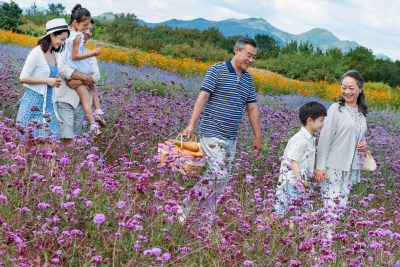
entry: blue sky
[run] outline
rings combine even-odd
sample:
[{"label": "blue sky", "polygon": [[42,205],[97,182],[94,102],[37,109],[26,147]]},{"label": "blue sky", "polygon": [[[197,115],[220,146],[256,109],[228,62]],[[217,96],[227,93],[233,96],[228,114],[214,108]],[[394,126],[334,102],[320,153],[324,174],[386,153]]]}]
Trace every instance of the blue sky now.
[{"label": "blue sky", "polygon": [[75,4],[79,3],[90,10],[94,16],[106,12],[122,13],[133,13],[146,22],[160,22],[175,18],[175,19],[188,20],[196,18],[203,18],[216,21],[231,18],[247,18],[252,17],[263,18],[279,29],[295,34],[303,33],[313,28],[323,28],[330,31],[342,40],[350,40],[372,49],[375,54],[384,54],[395,60],[400,60],[400,0],[255,0],[251,1],[237,0],[113,0],[79,1],[65,0],[61,1],[41,0],[14,0],[22,7],[28,7],[34,2],[39,6],[47,7],[48,3],[61,3],[70,11]]}]

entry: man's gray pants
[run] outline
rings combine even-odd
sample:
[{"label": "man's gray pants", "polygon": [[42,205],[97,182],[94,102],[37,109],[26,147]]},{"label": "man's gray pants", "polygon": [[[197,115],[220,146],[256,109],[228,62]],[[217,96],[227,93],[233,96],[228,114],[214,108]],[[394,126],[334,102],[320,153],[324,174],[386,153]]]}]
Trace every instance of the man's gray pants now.
[{"label": "man's gray pants", "polygon": [[200,138],[200,143],[204,154],[209,157],[206,164],[207,170],[202,177],[189,192],[189,196],[184,201],[184,209],[185,215],[193,215],[199,213],[201,217],[211,223],[217,208],[217,202],[219,198],[224,192],[229,179],[232,162],[234,159],[237,140],[228,140],[212,137],[203,137]]}]

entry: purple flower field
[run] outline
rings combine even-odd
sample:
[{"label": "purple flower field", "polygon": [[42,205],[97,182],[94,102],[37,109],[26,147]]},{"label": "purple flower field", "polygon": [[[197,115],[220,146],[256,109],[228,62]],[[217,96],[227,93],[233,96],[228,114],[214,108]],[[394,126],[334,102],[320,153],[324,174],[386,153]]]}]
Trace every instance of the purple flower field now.
[{"label": "purple flower field", "polygon": [[[379,168],[374,172],[361,172],[362,182],[353,187],[346,211],[338,220],[332,240],[326,239],[324,233],[325,222],[332,220],[324,210],[317,182],[312,185],[305,196],[296,203],[286,217],[267,223],[265,218],[272,213],[276,198],[274,194],[279,174],[280,161],[287,139],[293,135],[300,125],[296,115],[300,104],[316,99],[327,106],[331,104],[313,97],[262,95],[258,96],[262,131],[265,144],[261,155],[257,158],[252,152],[252,131],[246,114],[241,127],[234,167],[226,192],[219,201],[218,217],[210,227],[198,216],[189,217],[182,225],[177,218],[177,209],[198,179],[184,176],[159,164],[157,144],[175,136],[186,127],[202,81],[202,77],[185,77],[152,68],[141,68],[101,62],[102,81],[97,85],[108,126],[100,140],[95,141],[86,132],[71,146],[65,147],[59,141],[55,155],[44,148],[42,139],[20,140],[15,136],[23,130],[15,126],[16,109],[12,107],[25,90],[18,81],[19,73],[29,49],[0,44],[0,266],[66,266],[195,266],[394,266],[400,259],[400,114],[372,110],[367,119],[369,127],[367,141]],[[304,201],[313,201],[314,209],[309,213],[299,214],[295,212]],[[17,154],[17,145],[26,146],[28,141],[38,144],[22,156]],[[55,161],[54,171],[49,169]],[[30,130],[41,125],[32,125]]]}]

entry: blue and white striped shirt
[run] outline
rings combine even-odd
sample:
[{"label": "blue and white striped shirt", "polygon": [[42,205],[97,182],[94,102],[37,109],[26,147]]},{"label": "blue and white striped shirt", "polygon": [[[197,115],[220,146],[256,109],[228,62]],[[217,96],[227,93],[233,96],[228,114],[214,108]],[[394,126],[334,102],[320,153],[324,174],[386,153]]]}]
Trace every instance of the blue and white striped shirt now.
[{"label": "blue and white striped shirt", "polygon": [[238,135],[239,126],[241,122],[244,106],[248,103],[257,102],[254,85],[252,77],[247,71],[243,71],[240,79],[233,67],[230,60],[226,62],[217,63],[210,67],[206,74],[200,90],[205,90],[211,94],[206,103],[203,113],[203,117],[200,124],[200,136],[214,137],[231,140],[237,139]]}]

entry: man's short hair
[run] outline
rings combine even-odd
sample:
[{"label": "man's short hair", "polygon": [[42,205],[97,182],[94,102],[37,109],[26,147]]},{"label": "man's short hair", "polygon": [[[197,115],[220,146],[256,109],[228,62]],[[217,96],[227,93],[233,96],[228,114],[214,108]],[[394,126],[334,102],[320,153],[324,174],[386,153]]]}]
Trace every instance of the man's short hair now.
[{"label": "man's short hair", "polygon": [[240,51],[248,44],[256,48],[258,48],[258,44],[257,41],[249,37],[241,37],[235,42],[234,49],[235,50],[236,46]]},{"label": "man's short hair", "polygon": [[95,19],[91,18],[90,22],[93,26],[94,24],[94,20]]},{"label": "man's short hair", "polygon": [[307,119],[310,118],[314,120],[321,116],[327,116],[327,110],[325,106],[315,101],[314,101],[306,103],[302,106],[301,107],[299,111],[299,118],[303,126],[306,126],[307,122]]}]

